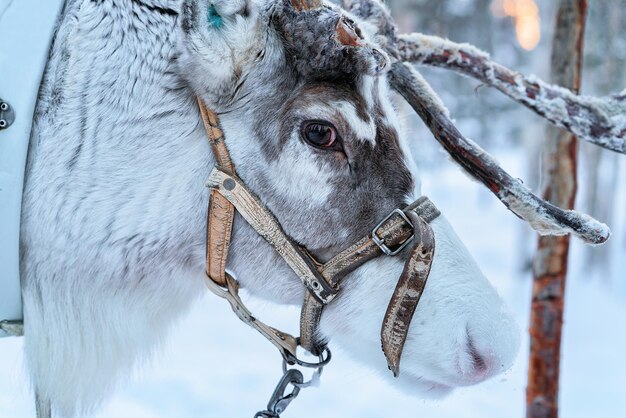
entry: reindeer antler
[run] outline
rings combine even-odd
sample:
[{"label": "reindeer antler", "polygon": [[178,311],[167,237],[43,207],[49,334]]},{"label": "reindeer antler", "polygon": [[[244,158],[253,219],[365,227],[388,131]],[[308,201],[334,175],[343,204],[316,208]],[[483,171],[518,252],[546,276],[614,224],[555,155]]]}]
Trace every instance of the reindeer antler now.
[{"label": "reindeer antler", "polygon": [[514,100],[526,106],[558,127],[565,129],[581,139],[619,153],[626,153],[626,90],[619,94],[599,98],[577,95],[567,89],[549,84],[533,76],[527,77],[490,60],[489,55],[468,44],[459,44],[437,37],[415,33],[408,35],[400,35],[395,46],[402,61],[416,64],[432,66],[453,70],[482,82],[497,89]]},{"label": "reindeer antler", "polygon": [[394,89],[399,92],[428,126],[438,141],[462,168],[485,185],[515,214],[529,223],[534,230],[543,235],[564,235],[570,232],[589,244],[602,244],[609,238],[610,230],[606,225],[584,214],[569,210],[564,210],[536,196],[519,180],[513,178],[487,153],[471,140],[464,138],[450,119],[446,110],[428,84],[419,73],[408,64],[397,62],[392,65],[391,84]]},{"label": "reindeer antler", "polygon": [[[461,134],[451,120],[439,97],[417,71],[402,61],[451,69],[480,80],[522,103],[553,123],[593,143],[618,152],[626,152],[626,93],[602,99],[577,96],[568,90],[538,80],[525,77],[491,61],[487,54],[467,44],[456,44],[444,39],[417,34],[398,36],[395,24],[386,8],[377,0],[342,0],[343,7],[377,28],[379,42],[392,60],[390,78],[392,87],[403,96],[425,123],[442,146],[465,171],[484,184],[515,214],[529,223],[541,235],[561,235],[572,233],[587,243],[594,244],[604,243],[611,233],[607,226],[585,214],[559,208],[535,195],[518,180],[513,178],[484,150]],[[320,6],[320,1],[290,0],[295,10],[307,10]]]},{"label": "reindeer antler", "polygon": [[619,153],[626,153],[626,89],[618,94],[599,98],[577,95],[567,89],[547,83],[533,76],[528,77],[492,61],[487,53],[465,43],[457,43],[438,37],[418,33],[398,35],[393,19],[384,6],[377,0],[342,0],[343,7],[360,17],[375,25],[385,41],[385,48],[396,60],[451,70],[480,81],[526,106],[558,127],[566,130],[581,139]]},{"label": "reindeer antler", "polygon": [[[610,237],[610,230],[606,225],[582,213],[561,209],[536,196],[518,180],[514,179],[484,150],[461,134],[451,120],[439,97],[417,71],[401,61],[440,66],[458,71],[481,80],[531,108],[555,124],[583,134],[592,142],[617,151],[626,152],[624,136],[626,129],[626,101],[622,95],[613,99],[622,104],[622,111],[616,110],[614,120],[608,117],[609,102],[577,96],[565,89],[536,80],[530,80],[489,60],[486,54],[467,44],[455,44],[440,38],[416,35],[397,35],[397,29],[387,9],[377,0],[344,0],[343,5],[356,15],[377,27],[379,35],[383,38],[387,52],[395,60],[390,75],[392,87],[404,97],[428,127],[439,142],[459,165],[473,177],[485,184],[512,212],[529,223],[541,235],[561,235],[572,233],[591,245],[604,243]],[[563,100],[562,113],[555,105],[559,100]],[[524,92],[514,92],[515,87]]]},{"label": "reindeer antler", "polygon": [[283,47],[291,64],[300,75],[316,78],[329,77],[339,77],[349,74],[365,74],[376,76],[386,69],[390,63],[389,57],[380,47],[366,40],[354,22],[338,7],[327,5],[321,8],[322,0],[280,0],[275,5],[272,20],[273,27],[281,34]]}]

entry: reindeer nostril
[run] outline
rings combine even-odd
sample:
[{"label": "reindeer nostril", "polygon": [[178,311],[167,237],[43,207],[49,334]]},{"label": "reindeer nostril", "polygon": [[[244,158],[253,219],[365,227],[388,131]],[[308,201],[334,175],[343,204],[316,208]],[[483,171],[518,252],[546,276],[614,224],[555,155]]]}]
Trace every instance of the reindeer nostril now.
[{"label": "reindeer nostril", "polygon": [[475,340],[470,333],[469,330],[466,330],[466,343],[464,348],[465,360],[460,363],[461,371],[462,375],[472,384],[484,380],[492,374],[492,364],[490,355],[482,352],[477,348]]},{"label": "reindeer nostril", "polygon": [[484,358],[480,354],[475,347],[473,341],[468,334],[468,342],[467,349],[472,361],[473,367],[476,373],[480,374],[486,372],[488,368],[487,363]]}]

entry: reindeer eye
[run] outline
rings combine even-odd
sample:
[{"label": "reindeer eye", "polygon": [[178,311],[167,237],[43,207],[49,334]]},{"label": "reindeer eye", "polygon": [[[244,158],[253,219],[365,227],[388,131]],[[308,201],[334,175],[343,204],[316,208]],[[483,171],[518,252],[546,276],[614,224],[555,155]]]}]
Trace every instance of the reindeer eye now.
[{"label": "reindeer eye", "polygon": [[308,143],[318,148],[331,149],[335,149],[338,145],[338,137],[336,129],[333,125],[327,122],[319,121],[309,121],[302,124],[302,136]]}]

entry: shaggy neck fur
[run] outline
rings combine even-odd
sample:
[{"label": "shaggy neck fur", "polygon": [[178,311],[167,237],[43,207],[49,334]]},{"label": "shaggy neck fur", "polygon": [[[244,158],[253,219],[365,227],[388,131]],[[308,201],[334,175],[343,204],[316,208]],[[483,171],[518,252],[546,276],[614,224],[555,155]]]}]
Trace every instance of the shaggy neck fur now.
[{"label": "shaggy neck fur", "polygon": [[102,1],[69,0],[55,40],[39,100],[29,156],[22,223],[22,263],[26,334],[26,355],[35,391],[44,399],[51,400],[59,416],[68,417],[90,410],[113,389],[121,375],[127,375],[138,360],[148,358],[163,338],[156,328],[166,328],[178,318],[203,291],[202,272],[207,195],[204,183],[214,162],[200,121],[194,95],[180,77],[175,62],[177,13],[180,1],[158,2],[146,0]]}]

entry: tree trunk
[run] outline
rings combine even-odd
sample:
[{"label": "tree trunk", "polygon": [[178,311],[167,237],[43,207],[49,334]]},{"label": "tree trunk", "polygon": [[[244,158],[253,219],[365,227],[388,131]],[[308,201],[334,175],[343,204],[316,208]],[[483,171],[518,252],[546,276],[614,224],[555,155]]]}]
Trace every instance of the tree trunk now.
[{"label": "tree trunk", "polygon": [[[560,237],[540,237],[533,267],[534,275],[530,324],[530,357],[527,396],[527,418],[558,418],[558,393],[561,332],[563,317],[564,296],[570,236]],[[587,8],[587,0],[560,0],[557,12],[555,32],[552,47],[551,76],[553,83],[566,87],[578,92],[580,84],[583,38]],[[573,208],[576,193],[577,141],[573,135],[549,126],[543,154],[543,198],[563,208]]]}]

